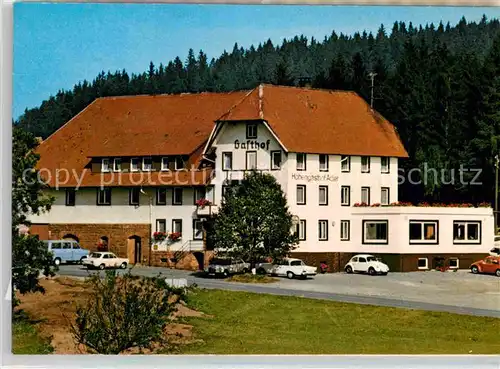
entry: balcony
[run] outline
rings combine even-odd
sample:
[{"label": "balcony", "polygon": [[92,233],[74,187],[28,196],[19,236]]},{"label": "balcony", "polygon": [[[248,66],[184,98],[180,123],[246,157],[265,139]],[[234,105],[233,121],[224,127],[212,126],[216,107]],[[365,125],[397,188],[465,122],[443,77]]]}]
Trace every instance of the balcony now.
[{"label": "balcony", "polygon": [[197,206],[196,212],[197,216],[202,217],[209,217],[215,214],[218,210],[218,206],[216,205],[207,205],[203,206]]}]

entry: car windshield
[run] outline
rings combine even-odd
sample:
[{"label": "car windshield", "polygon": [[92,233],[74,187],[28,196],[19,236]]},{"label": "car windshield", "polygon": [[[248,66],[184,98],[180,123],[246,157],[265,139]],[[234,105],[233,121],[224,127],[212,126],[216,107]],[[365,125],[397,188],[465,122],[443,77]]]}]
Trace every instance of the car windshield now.
[{"label": "car windshield", "polygon": [[90,253],[90,258],[100,258],[101,256],[101,254],[99,253],[92,253],[91,255]]},{"label": "car windshield", "polygon": [[231,260],[229,259],[213,259],[211,262],[211,264],[224,265],[229,265],[231,264]]}]

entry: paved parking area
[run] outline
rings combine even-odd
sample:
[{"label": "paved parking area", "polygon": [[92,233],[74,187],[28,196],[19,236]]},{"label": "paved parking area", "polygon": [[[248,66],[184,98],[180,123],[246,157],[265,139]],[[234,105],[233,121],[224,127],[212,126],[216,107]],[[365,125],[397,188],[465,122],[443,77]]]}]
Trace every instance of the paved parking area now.
[{"label": "paved parking area", "polygon": [[390,273],[386,276],[377,276],[373,277],[359,274],[349,275],[342,273],[318,275],[314,279],[306,280],[281,280],[275,285],[285,289],[296,289],[320,292],[332,292],[340,294],[368,296],[380,297],[455,306],[494,310],[500,311],[500,278],[488,275],[475,275],[466,270],[462,270],[455,272],[439,272],[435,271],[404,273]]},{"label": "paved parking area", "polygon": [[[466,270],[462,270],[455,272],[439,272],[435,271],[404,273],[390,273],[386,276],[373,276],[358,274],[337,273],[318,275],[307,280],[279,278],[279,282],[268,284],[247,284],[232,282],[226,282],[220,279],[206,278],[199,277],[188,271],[154,267],[134,267],[132,272],[136,275],[149,276],[155,276],[160,273],[169,278],[185,278],[190,284],[195,283],[202,287],[238,290],[253,292],[291,295],[388,306],[402,306],[420,309],[469,313],[481,315],[500,316],[500,278],[488,275],[475,275]],[[60,267],[60,274],[84,277],[88,275],[88,271],[80,266],[65,266]]]}]

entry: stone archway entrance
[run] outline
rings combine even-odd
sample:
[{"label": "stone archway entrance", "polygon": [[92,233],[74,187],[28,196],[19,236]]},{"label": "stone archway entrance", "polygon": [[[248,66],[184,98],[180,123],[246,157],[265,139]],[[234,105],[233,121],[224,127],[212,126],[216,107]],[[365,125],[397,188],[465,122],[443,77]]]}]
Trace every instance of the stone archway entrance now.
[{"label": "stone archway entrance", "polygon": [[135,235],[130,237],[129,237],[127,241],[127,257],[129,260],[130,264],[136,264],[141,262],[142,256],[142,247],[141,237]]}]

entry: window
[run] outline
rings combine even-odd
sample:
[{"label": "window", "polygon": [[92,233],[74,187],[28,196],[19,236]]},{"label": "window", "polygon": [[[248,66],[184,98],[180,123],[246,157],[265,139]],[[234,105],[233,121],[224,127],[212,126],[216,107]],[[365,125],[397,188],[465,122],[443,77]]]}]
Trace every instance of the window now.
[{"label": "window", "polygon": [[368,187],[362,187],[361,190],[361,203],[363,203],[369,205],[370,205],[370,188]]},{"label": "window", "polygon": [[367,262],[365,257],[359,257],[358,260],[359,263],[365,263]]},{"label": "window", "polygon": [[363,220],[363,244],[373,243],[378,244],[388,244],[388,221],[384,220],[377,221],[367,220]]},{"label": "window", "polygon": [[173,219],[172,222],[172,232],[177,233],[183,234],[182,233],[182,220],[180,219]]},{"label": "window", "polygon": [[172,204],[175,205],[182,205],[183,189],[181,188],[173,188],[172,195]]},{"label": "window", "polygon": [[477,244],[481,243],[481,221],[453,221],[453,235],[454,243],[473,243]]},{"label": "window", "polygon": [[230,193],[231,187],[232,186],[226,185],[222,185],[222,198],[224,198],[229,191]]},{"label": "window", "polygon": [[388,157],[381,157],[381,173],[389,173],[390,171],[390,158]]},{"label": "window", "polygon": [[57,242],[53,242],[51,245],[51,249],[61,249],[62,245],[61,247],[61,243]]},{"label": "window", "polygon": [[104,172],[109,172],[111,170],[110,165],[110,160],[108,158],[104,158],[103,160],[102,158],[102,162],[101,171]]},{"label": "window", "polygon": [[349,241],[350,237],[350,221],[348,220],[341,220],[340,227],[340,240],[343,241]]},{"label": "window", "polygon": [[319,205],[328,205],[328,186],[319,186]]},{"label": "window", "polygon": [[166,205],[167,192],[166,188],[157,188],[156,193],[156,204],[159,205]]},{"label": "window", "polygon": [[350,186],[342,186],[341,189],[341,205],[344,206],[350,206]]},{"label": "window", "polygon": [[142,170],[145,171],[151,171],[152,169],[152,159],[150,158],[143,158],[142,166]]},{"label": "window", "polygon": [[417,244],[421,243],[436,244],[438,243],[438,221],[414,220],[410,220],[409,225],[409,236],[410,244]]},{"label": "window", "polygon": [[297,153],[296,156],[296,170],[299,171],[305,171],[306,169],[306,154],[302,153]]},{"label": "window", "polygon": [[296,226],[296,228],[295,233],[300,241],[306,240],[306,220],[302,218]]},{"label": "window", "polygon": [[390,188],[386,187],[382,187],[381,190],[381,205],[389,205],[390,201]]},{"label": "window", "polygon": [[362,156],[361,159],[361,172],[364,173],[369,173],[370,171],[370,157],[364,156]]},{"label": "window", "polygon": [[202,240],[203,238],[203,223],[201,219],[194,219],[193,222],[193,240]]},{"label": "window", "polygon": [[157,232],[161,232],[165,233],[166,231],[166,220],[164,219],[157,219],[156,222],[156,230]]},{"label": "window", "polygon": [[161,170],[163,171],[167,171],[169,170],[168,163],[168,157],[162,157],[161,162]]},{"label": "window", "polygon": [[62,244],[62,248],[65,249],[70,249],[72,248],[71,243],[67,242],[65,242]]},{"label": "window", "polygon": [[318,223],[318,233],[319,237],[317,238],[321,241],[324,241],[328,240],[328,221],[326,220],[319,220]]},{"label": "window", "polygon": [[346,156],[345,155],[341,156],[341,172],[350,172],[350,156]]},{"label": "window", "polygon": [[174,161],[175,167],[174,165],[175,170],[179,170],[184,168],[185,164],[183,158],[180,156],[176,156],[175,159],[175,163]]},{"label": "window", "polygon": [[113,171],[118,172],[122,171],[121,170],[121,165],[122,161],[121,158],[115,158],[113,161]]},{"label": "window", "polygon": [[457,258],[450,258],[449,261],[449,265],[450,269],[458,269],[459,267],[459,259]]},{"label": "window", "polygon": [[257,152],[255,151],[247,151],[246,154],[246,169],[248,170],[257,169]]},{"label": "window", "polygon": [[428,268],[428,259],[426,258],[419,258],[417,262],[417,266],[419,270],[429,269]]},{"label": "window", "polygon": [[194,205],[196,205],[196,201],[200,200],[201,199],[206,199],[206,188],[204,187],[194,188]]},{"label": "window", "polygon": [[232,153],[230,152],[223,152],[222,155],[222,169],[227,171],[228,170],[232,170]]},{"label": "window", "polygon": [[257,138],[257,124],[255,123],[248,123],[246,126],[246,138],[249,139],[253,139]]},{"label": "window", "polygon": [[111,188],[98,188],[97,191],[97,205],[111,205]]},{"label": "window", "polygon": [[282,160],[281,151],[272,151],[271,154],[271,169],[273,170],[277,170],[281,168],[281,164]]},{"label": "window", "polygon": [[67,188],[69,189],[66,189],[66,194],[65,205],[68,206],[75,206],[76,194],[76,193],[75,189],[71,188]]},{"label": "window", "polygon": [[329,167],[329,156],[325,154],[320,154],[319,157],[319,170],[322,171],[328,171]]},{"label": "window", "polygon": [[306,204],[306,186],[304,185],[297,185],[296,190],[296,204],[298,205],[302,205]]},{"label": "window", "polygon": [[131,188],[129,191],[129,205],[139,205],[140,201],[140,189],[136,187],[135,188]]},{"label": "window", "polygon": [[139,159],[137,158],[131,158],[130,165],[130,171],[135,172],[135,171],[139,171]]}]

